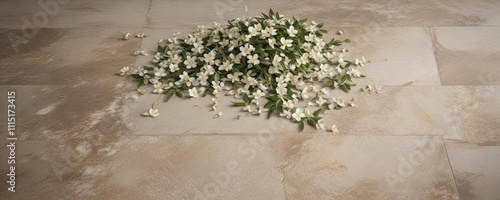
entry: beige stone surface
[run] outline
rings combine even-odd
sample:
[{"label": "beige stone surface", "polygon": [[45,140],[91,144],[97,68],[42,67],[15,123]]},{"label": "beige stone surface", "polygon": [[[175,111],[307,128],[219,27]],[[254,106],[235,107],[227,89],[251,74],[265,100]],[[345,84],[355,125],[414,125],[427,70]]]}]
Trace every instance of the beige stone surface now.
[{"label": "beige stone surface", "polygon": [[[127,31],[139,33],[140,29],[91,29],[59,29],[40,29],[35,36],[24,44],[17,45],[18,52],[15,52],[8,37],[0,37],[0,44],[5,47],[0,50],[0,69],[2,72],[0,75],[0,83],[12,85],[39,85],[66,84],[70,85],[87,84],[100,80],[117,78],[110,75],[116,73],[122,67],[134,64],[135,59],[134,52],[140,45],[141,39],[123,40],[119,39]],[[14,30],[7,30],[18,33],[22,32],[21,28]]]},{"label": "beige stone surface", "polygon": [[113,1],[104,1],[82,0],[77,1],[65,0],[44,0],[40,1],[18,0],[8,0],[0,2],[0,28],[23,28],[27,27],[50,28],[94,28],[98,27],[102,28],[113,27],[131,27],[140,28],[144,26],[146,14],[149,8],[150,1],[146,0],[123,0],[119,2]]},{"label": "beige stone surface", "polygon": [[458,189],[461,199],[498,199],[500,192],[497,187],[500,185],[500,161],[498,158],[500,157],[500,149],[499,145],[493,146],[480,146],[464,142],[449,140],[445,140],[445,143],[451,165],[453,166],[453,171],[457,184]]},{"label": "beige stone surface", "polygon": [[[57,0],[29,1],[0,0],[0,106],[0,148],[0,199],[268,199],[498,199],[500,184],[499,162],[500,130],[499,48],[500,2],[495,0],[463,1],[442,0],[406,1],[282,1],[205,0],[201,1],[160,0],[122,1],[60,1],[59,10],[45,21],[39,2],[53,2]],[[328,37],[350,38],[353,42],[345,45],[353,58],[364,56],[372,62],[361,69],[368,77],[357,80],[358,86],[348,94],[338,91],[331,93],[332,97],[355,98],[359,107],[326,112],[325,125],[336,124],[341,131],[336,135],[309,127],[302,132],[298,132],[298,124],[279,117],[250,116],[229,105],[230,98],[223,98],[216,112],[210,111],[209,98],[187,99],[173,98],[169,103],[162,103],[162,97],[147,92],[139,96],[131,79],[114,75],[124,66],[148,64],[155,52],[157,41],[178,32],[184,34],[194,30],[197,25],[211,25],[213,21],[223,22],[231,18],[268,12],[269,7],[285,15],[325,22]],[[7,158],[11,151],[7,147],[7,91],[16,91],[16,193],[7,192]],[[161,115],[155,119],[140,117],[156,100]],[[370,83],[383,86],[380,94],[369,94],[358,90]],[[149,36],[145,38],[120,39],[126,31],[135,34],[146,32]],[[133,56],[133,52],[140,49],[147,51],[150,56]],[[30,29],[34,16],[39,20],[37,29]],[[213,118],[217,112],[223,112],[222,118]],[[340,30],[345,31],[344,37],[334,34]]]},{"label": "beige stone surface", "polygon": [[180,0],[170,1],[164,1],[154,0],[148,16],[148,26],[157,27],[164,27],[178,25],[209,25],[214,21],[224,22],[228,19],[243,16],[254,16],[267,11],[271,8],[283,14],[322,21],[329,25],[342,26],[445,26],[456,25],[499,25],[500,21],[498,16],[499,2],[492,0],[485,0],[472,2],[447,0],[435,1],[430,0],[418,1],[395,1],[391,0],[374,2],[363,0],[356,0],[328,1],[324,0],[302,1],[266,1],[222,0],[184,1]]},{"label": "beige stone surface", "polygon": [[[1,195],[13,199],[30,199],[34,197],[45,199],[73,198],[84,199],[136,199],[140,198],[153,199],[194,199],[200,196],[210,199],[332,199],[366,199],[409,198],[420,196],[430,199],[457,199],[457,193],[440,137],[376,136],[337,136],[291,135],[281,136],[263,135],[251,136],[202,136],[118,137],[112,136],[95,139],[28,141],[18,141],[18,190],[15,194],[2,190]],[[6,150],[2,148],[0,155],[6,155]],[[6,183],[2,181],[1,186],[5,187]],[[0,171],[6,171],[3,165]]]},{"label": "beige stone surface", "polygon": [[432,29],[435,42],[436,58],[439,65],[440,74],[443,85],[496,85],[500,84],[500,55],[500,27],[439,27]]}]

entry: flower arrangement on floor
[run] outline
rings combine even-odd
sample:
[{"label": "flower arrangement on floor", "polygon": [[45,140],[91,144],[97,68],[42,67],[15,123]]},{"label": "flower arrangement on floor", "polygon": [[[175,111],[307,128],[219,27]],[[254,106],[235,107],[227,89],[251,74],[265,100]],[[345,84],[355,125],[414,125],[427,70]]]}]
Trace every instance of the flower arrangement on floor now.
[{"label": "flower arrangement on floor", "polygon": [[[349,40],[332,40],[328,42],[322,38],[326,31],[321,23],[309,22],[305,19],[287,18],[270,10],[268,14],[263,14],[259,17],[241,18],[229,20],[227,25],[216,24],[212,27],[198,27],[193,33],[183,36],[176,34],[170,39],[159,41],[153,66],[142,66],[133,71],[130,67],[121,70],[121,75],[128,74],[138,81],[138,86],[153,85],[155,93],[163,94],[166,102],[174,95],[181,97],[188,95],[193,98],[212,94],[212,109],[217,110],[218,101],[222,95],[233,96],[238,100],[232,102],[233,106],[242,107],[242,111],[256,114],[267,113],[267,118],[276,115],[298,122],[300,131],[308,124],[319,129],[325,129],[321,116],[326,110],[339,109],[348,106],[356,106],[353,100],[346,102],[341,98],[329,98],[325,96],[332,89],[338,89],[348,92],[354,84],[353,78],[364,77],[358,69],[367,61],[363,58],[350,61],[343,58],[347,50],[338,47]],[[153,104],[152,108],[143,115],[154,117],[159,115]],[[329,130],[336,131],[335,125],[330,125]],[[316,110],[311,110],[309,106],[317,106]],[[223,115],[219,112],[216,117]]]}]

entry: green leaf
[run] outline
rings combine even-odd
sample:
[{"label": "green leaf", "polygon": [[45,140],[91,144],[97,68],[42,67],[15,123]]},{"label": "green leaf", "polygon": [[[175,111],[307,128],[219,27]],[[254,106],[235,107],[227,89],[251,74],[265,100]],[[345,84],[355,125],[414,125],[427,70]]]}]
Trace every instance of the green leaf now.
[{"label": "green leaf", "polygon": [[177,90],[176,89],[175,94],[176,96],[180,98],[182,98],[182,96],[183,96],[181,91]]},{"label": "green leaf", "polygon": [[322,114],[323,110],[324,109],[320,109],[316,110],[314,113],[313,111],[313,116],[318,117],[321,112]]},{"label": "green leaf", "polygon": [[164,99],[164,102],[168,102],[174,94],[174,90],[169,89],[169,90],[166,91]]},{"label": "green leaf", "polygon": [[244,102],[248,105],[249,104],[251,103],[251,99],[246,95],[248,94],[244,94],[243,97]]},{"label": "green leaf", "polygon": [[139,79],[144,78],[138,74],[130,74],[130,77],[137,79]]},{"label": "green leaf", "polygon": [[247,104],[244,102],[238,102],[230,101],[234,104],[232,105],[238,107],[246,106]]},{"label": "green leaf", "polygon": [[274,108],[270,108],[268,111],[267,116],[268,120],[270,118],[275,110]]},{"label": "green leaf", "polygon": [[304,129],[304,125],[305,125],[303,120],[302,119],[299,123],[299,130],[302,132]]}]

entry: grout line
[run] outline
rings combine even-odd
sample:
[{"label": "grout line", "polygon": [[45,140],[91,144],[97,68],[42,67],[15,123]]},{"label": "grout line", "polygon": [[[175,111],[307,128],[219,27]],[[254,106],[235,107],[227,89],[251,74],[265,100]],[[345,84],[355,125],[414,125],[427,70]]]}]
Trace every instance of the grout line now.
[{"label": "grout line", "polygon": [[143,26],[143,28],[147,28],[148,26],[148,20],[150,11],[152,7],[152,1],[154,0],[150,0],[149,3],[148,10],[147,10]]},{"label": "grout line", "polygon": [[436,69],[436,71],[438,75],[440,83],[440,86],[443,86],[442,79],[440,71],[439,64],[437,56],[437,38],[436,34],[432,31],[431,26],[428,26],[427,29],[427,31],[430,37],[431,41],[432,48]]},{"label": "grout line", "polygon": [[448,162],[452,175],[455,186],[457,192],[458,198],[460,200],[460,194],[454,172],[449,156],[443,136],[441,134],[440,138],[441,137],[442,144],[444,148],[444,150],[446,154],[446,159],[447,157]]}]

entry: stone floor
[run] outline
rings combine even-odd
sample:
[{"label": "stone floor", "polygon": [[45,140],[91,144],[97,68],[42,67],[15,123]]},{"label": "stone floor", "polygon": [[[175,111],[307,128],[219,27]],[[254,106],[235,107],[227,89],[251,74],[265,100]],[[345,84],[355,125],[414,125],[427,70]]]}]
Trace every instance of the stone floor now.
[{"label": "stone floor", "polygon": [[[448,0],[395,1],[339,0],[335,1],[321,0],[301,1],[223,0],[183,1],[137,0],[107,1],[85,0],[78,1],[60,0],[2,0],[0,4],[0,101],[7,102],[7,91],[16,91],[16,193],[9,192],[7,181],[8,166],[7,128],[1,129],[0,170],[4,177],[0,184],[0,199],[345,199],[500,199],[500,93],[500,0],[461,1]],[[195,106],[205,104],[205,100],[190,101],[175,99],[166,104],[159,104],[161,116],[155,120],[139,117],[158,96],[152,94],[138,95],[131,80],[114,75],[123,66],[145,63],[150,57],[136,57],[131,54],[138,49],[154,50],[155,41],[177,32],[187,33],[199,25],[207,25],[243,15],[251,16],[266,12],[270,7],[283,14],[324,22],[331,35],[341,29],[354,41],[348,47],[354,55],[363,55],[372,62],[363,68],[367,78],[359,81],[359,86],[371,83],[383,85],[381,93],[372,95],[355,91],[344,96],[356,98],[361,107],[329,113],[324,120],[338,125],[340,132],[335,135],[307,128],[304,132],[298,132],[297,125],[283,119],[243,116],[238,122],[232,119],[238,112],[231,107],[221,107],[225,116],[213,120],[214,113]],[[124,32],[138,33],[143,31],[151,36],[144,39],[119,40]],[[0,127],[7,127],[7,107],[3,102],[0,109]]]}]

